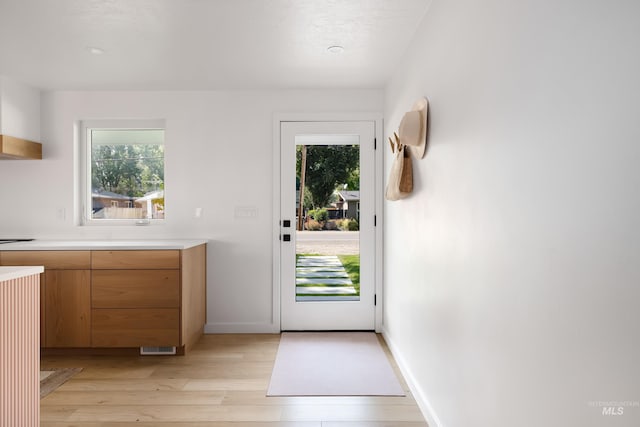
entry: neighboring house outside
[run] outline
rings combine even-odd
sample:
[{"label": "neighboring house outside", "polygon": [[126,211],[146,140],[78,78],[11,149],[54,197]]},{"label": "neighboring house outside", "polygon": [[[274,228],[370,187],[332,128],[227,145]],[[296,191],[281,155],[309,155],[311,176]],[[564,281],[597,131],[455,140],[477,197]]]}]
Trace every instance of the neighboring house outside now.
[{"label": "neighboring house outside", "polygon": [[132,197],[108,191],[94,191],[92,194],[92,218],[97,219],[160,219],[164,218],[164,191],[160,190],[145,194],[143,197]]},{"label": "neighboring house outside", "polygon": [[96,219],[101,219],[114,218],[113,214],[117,211],[134,207],[135,198],[128,196],[108,191],[92,191],[92,217]]},{"label": "neighboring house outside", "polygon": [[355,219],[359,221],[359,212],[360,196],[359,191],[352,191],[345,190],[337,192],[338,200],[335,205],[338,210],[342,212],[342,218],[348,218]]},{"label": "neighboring house outside", "polygon": [[164,219],[164,190],[158,190],[145,194],[145,196],[135,199],[135,207],[142,209],[142,214],[141,218],[152,219]]}]

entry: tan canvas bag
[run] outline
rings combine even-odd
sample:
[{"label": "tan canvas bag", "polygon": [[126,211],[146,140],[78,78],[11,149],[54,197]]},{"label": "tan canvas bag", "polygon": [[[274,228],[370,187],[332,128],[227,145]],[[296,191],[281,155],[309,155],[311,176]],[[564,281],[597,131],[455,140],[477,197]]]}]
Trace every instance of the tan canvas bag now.
[{"label": "tan canvas bag", "polygon": [[413,191],[413,176],[411,155],[404,145],[399,144],[395,152],[395,157],[391,169],[385,195],[387,200],[393,201],[405,198]]}]

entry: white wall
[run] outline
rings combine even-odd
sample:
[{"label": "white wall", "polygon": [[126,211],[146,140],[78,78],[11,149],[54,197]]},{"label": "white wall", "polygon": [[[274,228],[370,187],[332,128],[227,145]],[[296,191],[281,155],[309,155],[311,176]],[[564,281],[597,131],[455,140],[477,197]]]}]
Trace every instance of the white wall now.
[{"label": "white wall", "polygon": [[11,136],[37,142],[40,142],[40,90],[9,78],[0,75],[0,134]]},{"label": "white wall", "polygon": [[[385,333],[433,424],[450,427],[640,426],[640,286],[640,108],[640,3],[633,1],[583,1],[435,0],[385,92],[385,132],[388,136],[418,97],[427,95],[431,104],[430,145],[425,159],[414,163],[415,194],[409,199],[385,204]],[[589,405],[602,401],[629,402],[620,416],[602,415],[602,408]]]},{"label": "white wall", "polygon": [[[38,238],[130,238],[151,237],[212,239],[208,249],[207,331],[273,332],[272,293],[273,113],[293,112],[382,111],[382,90],[342,91],[271,91],[175,92],[62,92],[44,93],[42,100],[43,161],[32,162],[2,162],[0,169],[0,236],[32,236]],[[78,120],[100,118],[166,118],[165,166],[167,217],[165,225],[142,227],[83,227],[75,225],[76,201],[74,191],[78,178],[75,173],[74,125]],[[257,208],[258,217],[251,219],[234,218],[235,207]],[[196,207],[203,208],[203,216],[195,220],[194,213]]]}]

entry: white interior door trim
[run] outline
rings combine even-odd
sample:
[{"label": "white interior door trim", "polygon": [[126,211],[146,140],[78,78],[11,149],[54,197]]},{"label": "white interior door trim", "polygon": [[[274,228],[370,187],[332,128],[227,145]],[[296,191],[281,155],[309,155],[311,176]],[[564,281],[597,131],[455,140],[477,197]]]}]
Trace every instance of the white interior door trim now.
[{"label": "white interior door trim", "polygon": [[277,333],[281,331],[280,315],[281,311],[280,303],[281,299],[280,290],[280,264],[281,260],[279,239],[280,229],[278,222],[281,217],[280,206],[281,135],[280,130],[280,122],[302,121],[307,122],[320,121],[375,121],[375,136],[377,143],[377,148],[375,154],[375,209],[377,218],[375,232],[376,249],[375,258],[375,290],[377,303],[375,307],[375,332],[381,332],[383,321],[383,285],[382,281],[383,255],[384,187],[383,164],[384,158],[383,117],[381,113],[361,112],[343,113],[275,113],[273,121],[273,164],[272,182],[273,196],[272,229],[272,252],[273,256],[272,269],[272,318],[273,332]]}]

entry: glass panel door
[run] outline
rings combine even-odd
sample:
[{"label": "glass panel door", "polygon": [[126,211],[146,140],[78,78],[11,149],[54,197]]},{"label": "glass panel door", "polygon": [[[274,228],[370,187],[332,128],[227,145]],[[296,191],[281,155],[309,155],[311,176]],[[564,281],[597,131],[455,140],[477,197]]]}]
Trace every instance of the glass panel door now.
[{"label": "glass panel door", "polygon": [[374,178],[373,122],[282,122],[281,137],[281,192],[282,198],[281,283],[281,318],[283,330],[335,330],[374,329],[374,262],[373,195]]}]

